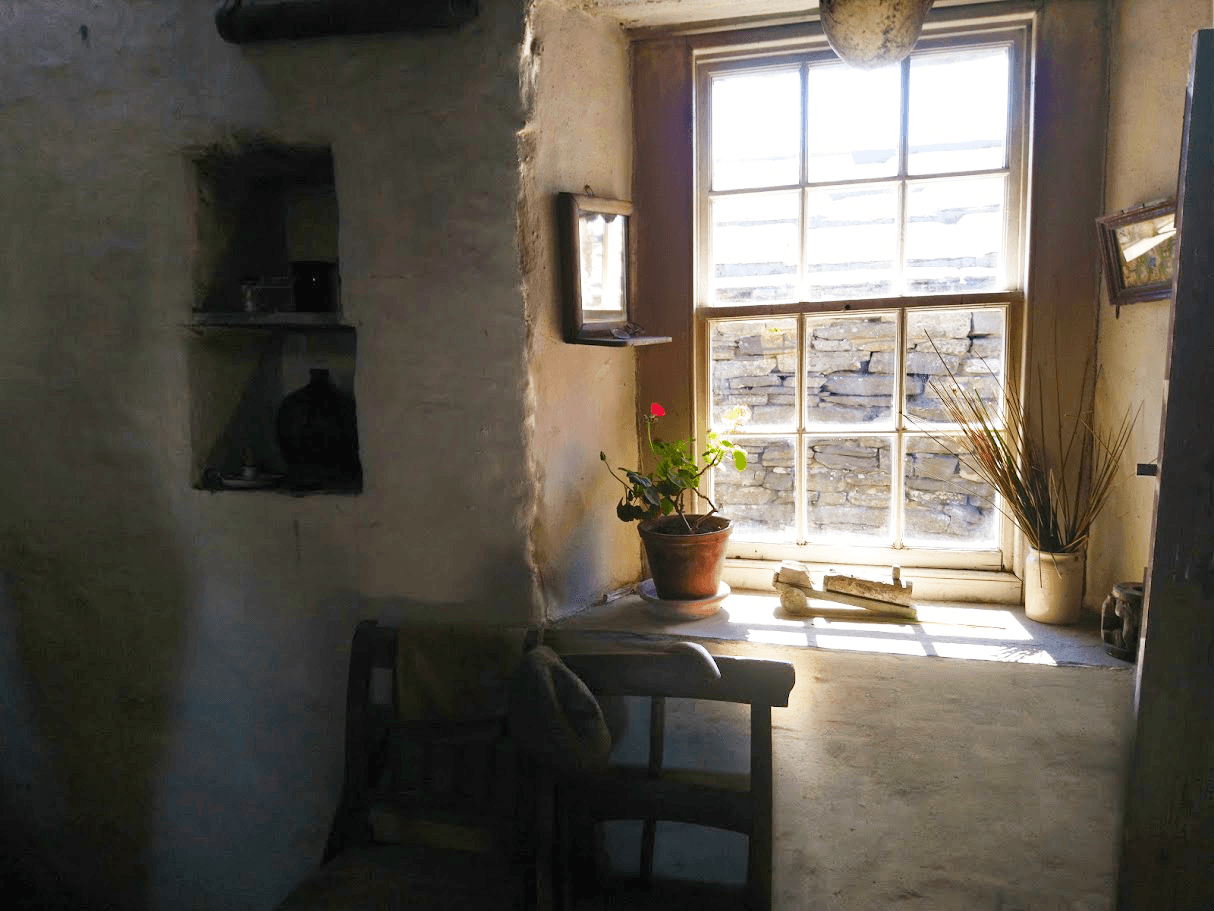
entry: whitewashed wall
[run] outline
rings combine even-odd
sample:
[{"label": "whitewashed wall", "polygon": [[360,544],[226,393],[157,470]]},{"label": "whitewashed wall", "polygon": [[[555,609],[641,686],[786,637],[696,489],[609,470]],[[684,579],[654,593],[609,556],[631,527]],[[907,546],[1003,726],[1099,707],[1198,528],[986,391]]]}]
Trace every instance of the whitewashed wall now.
[{"label": "whitewashed wall", "polygon": [[[1109,140],[1106,161],[1105,211],[1110,213],[1176,194],[1181,136],[1193,31],[1211,25],[1211,6],[1203,0],[1119,0],[1113,4],[1109,112]],[[1088,602],[1096,608],[1117,582],[1142,580],[1150,553],[1156,482],[1148,477],[1134,477],[1135,463],[1154,462],[1158,458],[1171,303],[1168,299],[1124,307],[1118,316],[1102,296],[1099,330],[1099,361],[1101,369],[1097,390],[1097,422],[1109,427],[1126,413],[1141,410],[1122,467],[1123,480],[1096,525],[1088,565]]]},{"label": "whitewashed wall", "polygon": [[[27,847],[27,877],[65,892],[68,907],[245,909],[271,906],[319,857],[339,786],[346,655],[355,620],[368,615],[524,621],[539,609],[528,545],[534,491],[525,438],[526,341],[517,240],[519,61],[525,11],[522,1],[484,3],[477,22],[455,33],[317,41],[244,48],[223,44],[212,23],[213,4],[184,0],[0,4],[0,301],[0,420],[5,428],[0,493],[2,796],[5,846]],[[292,498],[269,494],[208,494],[191,489],[189,411],[198,376],[185,329],[192,303],[194,189],[184,150],[248,134],[333,145],[345,313],[358,330],[357,394],[365,484],[362,496]],[[54,875],[36,860],[53,857]]]},{"label": "whitewashed wall", "polygon": [[632,116],[627,38],[615,23],[562,9],[553,1],[534,6],[523,69],[531,103],[521,141],[520,247],[523,255],[533,389],[533,451],[538,487],[535,557],[540,570],[545,610],[550,617],[570,613],[600,600],[605,592],[640,578],[640,544],[634,523],[621,523],[614,513],[622,488],[607,472],[598,454],[605,451],[615,465],[637,465],[635,350],[566,344],[563,339],[556,205],[559,192],[587,192],[610,199],[632,199]]}]

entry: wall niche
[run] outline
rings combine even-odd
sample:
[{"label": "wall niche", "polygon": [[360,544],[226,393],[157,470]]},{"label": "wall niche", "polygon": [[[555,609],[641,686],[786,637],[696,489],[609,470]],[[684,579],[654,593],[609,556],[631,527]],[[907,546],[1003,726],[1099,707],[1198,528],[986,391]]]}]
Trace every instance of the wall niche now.
[{"label": "wall niche", "polygon": [[353,392],[357,349],[356,329],[342,322],[338,252],[338,210],[332,156],[328,147],[299,147],[259,140],[202,149],[192,156],[197,190],[198,251],[190,346],[192,469],[194,487],[215,491],[275,491],[293,493],[359,493],[363,486]]}]

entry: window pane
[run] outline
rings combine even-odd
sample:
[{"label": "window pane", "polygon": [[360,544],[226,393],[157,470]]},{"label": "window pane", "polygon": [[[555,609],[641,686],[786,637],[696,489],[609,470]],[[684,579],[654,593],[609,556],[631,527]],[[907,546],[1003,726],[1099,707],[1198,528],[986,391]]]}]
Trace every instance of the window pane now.
[{"label": "window pane", "polygon": [[720,511],[732,520],[734,528],[733,537],[740,540],[795,542],[795,438],[790,436],[736,440],[747,452],[748,466],[744,472],[739,472],[728,462],[714,470],[714,500]]},{"label": "window pane", "polygon": [[994,490],[986,484],[949,449],[957,449],[925,437],[910,437],[907,441],[907,456],[904,465],[905,513],[904,542],[913,546],[943,546],[971,549],[990,549],[997,545],[997,513]]},{"label": "window pane", "polygon": [[900,114],[900,67],[896,65],[869,70],[861,70],[838,64],[811,67],[807,73],[808,178],[811,183],[897,175]]},{"label": "window pane", "polygon": [[809,300],[817,300],[891,295],[894,291],[897,251],[897,188],[891,184],[809,190],[807,197],[807,277]]},{"label": "window pane", "polygon": [[1006,164],[1010,51],[1006,48],[988,48],[912,57],[910,64],[908,138],[908,170],[911,175],[1004,168]]},{"label": "window pane", "polygon": [[939,180],[911,183],[908,188],[906,239],[906,291],[913,294],[995,290],[1003,287],[1002,263],[1005,223],[1005,180],[1001,176],[993,178]]},{"label": "window pane", "polygon": [[896,374],[892,368],[897,330],[896,315],[889,313],[877,315],[811,317],[807,319],[807,334],[805,397],[807,425],[888,424],[892,422]]},{"label": "window pane", "polygon": [[795,299],[799,256],[798,252],[799,214],[798,194],[793,192],[721,198],[712,201],[713,223],[713,275],[715,301],[723,303],[785,301]]},{"label": "window pane", "polygon": [[[1001,308],[971,310],[912,310],[907,313],[907,348],[905,385],[906,413],[911,419],[909,427],[950,423],[936,389],[939,384],[950,385],[955,381],[963,389],[977,393],[984,402],[1002,409],[1001,389],[1004,375],[1005,313]],[[880,370],[885,364],[885,354],[876,359]]]},{"label": "window pane", "polygon": [[799,69],[716,76],[711,82],[711,107],[712,188],[716,190],[795,185],[800,180],[800,157],[801,91]]},{"label": "window pane", "polygon": [[796,423],[795,393],[797,350],[797,323],[795,319],[715,322],[711,327],[711,355],[710,378],[712,393],[712,428],[724,432],[732,427],[793,430]]},{"label": "window pane", "polygon": [[891,438],[886,436],[852,437],[819,437],[807,437],[805,471],[807,538],[810,542],[825,543],[856,542],[873,544],[889,542],[891,536]]}]

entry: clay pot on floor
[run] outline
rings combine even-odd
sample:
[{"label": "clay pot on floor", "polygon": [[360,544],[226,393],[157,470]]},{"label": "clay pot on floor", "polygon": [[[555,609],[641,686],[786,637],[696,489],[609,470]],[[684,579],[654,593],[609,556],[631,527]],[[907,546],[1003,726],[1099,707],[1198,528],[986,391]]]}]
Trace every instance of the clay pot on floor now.
[{"label": "clay pot on floor", "polygon": [[[724,566],[726,545],[732,530],[730,519],[714,515],[702,520],[698,527],[703,530],[697,534],[686,534],[683,517],[672,515],[641,522],[638,527],[658,598],[674,601],[688,601],[714,597],[718,591]],[[687,516],[694,526],[699,516]]]},{"label": "clay pot on floor", "polygon": [[1077,623],[1081,615],[1086,556],[1084,552],[1059,554],[1038,551],[1030,547],[1025,560],[1024,589],[1025,612],[1029,619],[1048,624],[1067,625]]}]

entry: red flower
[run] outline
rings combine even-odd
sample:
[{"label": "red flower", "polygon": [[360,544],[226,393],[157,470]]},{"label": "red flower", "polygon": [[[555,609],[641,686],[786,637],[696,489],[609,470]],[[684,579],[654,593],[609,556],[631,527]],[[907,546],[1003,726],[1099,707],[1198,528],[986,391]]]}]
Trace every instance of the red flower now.
[{"label": "red flower", "polygon": [[655,402],[651,404],[650,412],[652,416],[657,417],[665,416],[666,413],[664,408],[658,403]]}]

